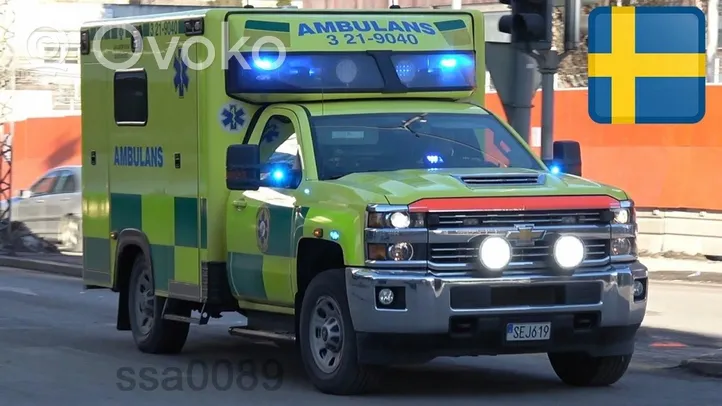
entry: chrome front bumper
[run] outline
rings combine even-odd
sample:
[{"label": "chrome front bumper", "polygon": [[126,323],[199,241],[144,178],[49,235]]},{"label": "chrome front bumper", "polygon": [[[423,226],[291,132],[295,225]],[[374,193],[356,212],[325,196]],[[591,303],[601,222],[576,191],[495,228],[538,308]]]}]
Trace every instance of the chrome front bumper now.
[{"label": "chrome front bumper", "polygon": [[[519,274],[493,278],[474,277],[469,275],[447,275],[416,271],[386,270],[350,267],[346,269],[346,283],[348,302],[355,330],[364,333],[444,334],[449,332],[451,320],[457,316],[467,317],[522,316],[529,315],[591,313],[599,313],[598,327],[621,327],[641,324],[646,312],[647,298],[646,291],[641,300],[633,300],[633,280],[644,280],[646,289],[647,268],[638,261],[630,264],[578,269],[573,276],[567,277],[533,274]],[[585,282],[587,287],[592,283],[596,283],[601,291],[600,300],[585,304],[527,305],[500,306],[488,305],[476,308],[452,306],[452,289],[456,287],[474,287],[490,288],[503,287],[541,286],[545,285],[566,287]],[[405,301],[403,308],[393,309],[380,308],[377,303],[377,290],[386,287],[402,288]]]}]

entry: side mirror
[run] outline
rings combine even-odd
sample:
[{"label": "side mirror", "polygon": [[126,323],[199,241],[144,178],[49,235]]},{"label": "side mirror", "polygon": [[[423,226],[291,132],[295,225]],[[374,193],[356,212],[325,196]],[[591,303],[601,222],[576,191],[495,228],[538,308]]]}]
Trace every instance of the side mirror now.
[{"label": "side mirror", "polygon": [[565,173],[578,176],[582,176],[582,164],[580,144],[575,141],[555,141],[553,144],[553,160],[545,163],[553,173]]},{"label": "side mirror", "polygon": [[260,151],[258,145],[242,144],[237,144],[228,146],[226,153],[226,185],[228,190],[258,190],[261,185],[260,172],[261,172],[260,159]]},{"label": "side mirror", "polygon": [[29,198],[31,195],[32,194],[31,191],[27,190],[20,190],[19,192],[19,196],[22,198]]}]

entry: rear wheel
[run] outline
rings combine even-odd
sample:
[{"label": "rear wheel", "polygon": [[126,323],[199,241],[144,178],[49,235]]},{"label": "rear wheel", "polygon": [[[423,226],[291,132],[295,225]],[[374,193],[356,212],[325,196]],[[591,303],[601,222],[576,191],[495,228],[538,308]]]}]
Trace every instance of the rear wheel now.
[{"label": "rear wheel", "polygon": [[[167,298],[155,296],[154,289],[154,282],[152,270],[143,255],[138,255],[133,265],[129,287],[129,298],[128,303],[131,328],[136,345],[142,352],[159,354],[163,353],[167,354],[180,352],[185,344],[189,331],[190,324],[162,319],[163,307]],[[189,309],[184,315],[189,317],[190,311]],[[172,314],[179,314],[176,308]]]},{"label": "rear wheel", "polygon": [[356,332],[354,331],[347,302],[343,270],[332,270],[321,273],[312,280],[305,293],[301,307],[300,330],[298,337],[303,364],[308,375],[315,387],[323,393],[339,395],[351,395],[363,393],[369,389],[374,382],[374,371],[368,366],[358,364],[356,344]]},{"label": "rear wheel", "polygon": [[79,218],[72,216],[66,216],[61,220],[58,239],[63,249],[74,252],[81,252],[83,248],[82,232]]},{"label": "rear wheel", "polygon": [[565,383],[569,385],[585,387],[600,386],[608,386],[613,384],[623,377],[627,370],[632,358],[632,354],[615,356],[599,357],[592,357],[583,353],[558,353],[556,354],[549,354],[549,359],[554,370],[558,377]]}]

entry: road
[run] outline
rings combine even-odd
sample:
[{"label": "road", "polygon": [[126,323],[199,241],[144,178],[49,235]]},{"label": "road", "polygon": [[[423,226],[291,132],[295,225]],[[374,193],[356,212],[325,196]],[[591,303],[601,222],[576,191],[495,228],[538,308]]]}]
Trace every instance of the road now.
[{"label": "road", "polygon": [[[184,353],[176,356],[144,356],[136,350],[129,333],[115,331],[116,295],[108,291],[97,290],[84,291],[76,279],[0,267],[0,396],[2,403],[16,406],[53,404],[87,406],[135,405],[174,406],[206,404],[277,405],[320,405],[342,401],[350,405],[364,405],[372,401],[378,406],[422,404],[478,405],[480,401],[491,400],[507,405],[565,405],[606,406],[612,404],[718,406],[722,404],[722,385],[720,380],[695,376],[674,367],[683,359],[721,348],[722,287],[653,284],[649,315],[639,336],[635,358],[628,374],[615,387],[596,389],[573,389],[560,384],[543,355],[444,359],[388,376],[383,392],[365,397],[339,399],[316,392],[306,381],[296,357],[291,350],[267,344],[252,343],[227,335],[227,330],[236,320],[212,320],[208,326],[194,326]],[[190,365],[195,366],[189,376],[173,380]],[[228,376],[229,360],[233,365],[235,382],[228,382]],[[275,379],[277,366],[282,367],[283,379]],[[240,366],[245,360],[246,376],[241,377]]]}]

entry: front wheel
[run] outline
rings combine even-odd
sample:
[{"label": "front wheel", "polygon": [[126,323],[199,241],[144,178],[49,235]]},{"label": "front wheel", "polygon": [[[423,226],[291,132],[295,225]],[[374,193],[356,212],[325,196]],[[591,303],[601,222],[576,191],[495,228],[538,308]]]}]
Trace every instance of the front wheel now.
[{"label": "front wheel", "polygon": [[583,387],[589,387],[608,386],[613,384],[623,377],[627,370],[632,358],[632,354],[624,355],[600,357],[594,357],[581,353],[558,353],[548,355],[552,367],[559,378],[565,383],[569,385]]},{"label": "front wheel", "polygon": [[[186,342],[190,327],[188,323],[166,320],[162,319],[163,306],[168,299],[154,295],[154,282],[152,270],[143,255],[138,255],[134,262],[130,279],[128,301],[131,328],[134,340],[139,350],[146,353],[161,354],[179,353]],[[184,315],[189,316],[191,310],[187,310]],[[178,306],[169,306],[169,308]]]},{"label": "front wheel", "polygon": [[66,216],[61,220],[58,239],[62,248],[72,252],[82,252],[83,248],[83,243],[81,226],[80,220],[74,216]]},{"label": "front wheel", "polygon": [[298,337],[302,361],[309,378],[317,389],[324,393],[338,395],[353,395],[363,393],[371,387],[375,377],[371,367],[358,364],[356,341],[356,332],[354,331],[347,301],[343,270],[330,270],[317,275],[311,282],[304,295],[302,303]]}]

